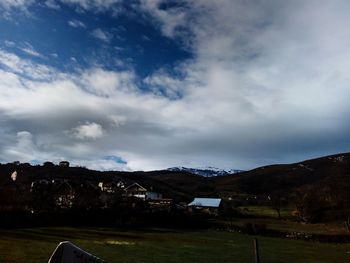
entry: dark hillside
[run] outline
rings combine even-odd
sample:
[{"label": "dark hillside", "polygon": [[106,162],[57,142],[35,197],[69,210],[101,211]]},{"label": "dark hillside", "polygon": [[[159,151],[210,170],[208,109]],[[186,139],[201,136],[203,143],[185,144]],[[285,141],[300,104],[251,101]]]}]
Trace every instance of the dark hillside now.
[{"label": "dark hillside", "polygon": [[0,164],[0,185],[10,181],[10,176],[12,172],[17,171],[18,175],[17,181],[23,183],[29,184],[33,181],[41,179],[66,179],[77,182],[86,181],[97,183],[101,181],[117,181],[121,180],[128,184],[137,182],[150,190],[162,192],[168,197],[179,199],[189,200],[195,196],[204,197],[214,197],[229,193],[268,194],[277,191],[283,191],[290,192],[300,189],[314,187],[323,188],[327,186],[340,185],[344,188],[350,187],[350,153],[344,153],[305,161],[297,163],[291,164],[272,165],[258,168],[253,170],[227,176],[212,177],[208,178],[181,171],[170,171],[166,170],[162,171],[142,172],[119,172],[113,171],[103,172],[90,170],[82,167],[61,167],[56,165],[32,166],[28,164]]},{"label": "dark hillside", "polygon": [[216,191],[213,178],[209,177],[204,177],[196,175],[186,172],[179,172],[159,171],[155,171],[147,173],[148,176],[154,179],[165,183],[182,190],[192,196],[194,195],[200,197],[214,197],[220,194]]},{"label": "dark hillside", "polygon": [[289,191],[312,186],[326,186],[330,184],[339,183],[350,186],[350,153],[344,153],[305,161],[293,164],[279,165],[274,165],[262,167],[235,175],[229,176],[224,176],[215,178],[216,190],[220,192],[229,192],[234,191],[243,192],[251,194],[264,194],[279,191]]},{"label": "dark hillside", "polygon": [[111,171],[103,172],[90,170],[82,167],[62,167],[55,165],[32,166],[28,164],[0,164],[0,186],[12,181],[10,175],[15,171],[18,173],[16,182],[26,185],[30,185],[34,181],[44,179],[51,181],[57,179],[65,179],[76,184],[87,181],[94,183],[96,185],[100,182],[122,181],[127,185],[137,182],[146,188],[151,191],[160,192],[167,198],[173,198],[176,200],[183,200],[187,201],[191,200],[194,195],[201,194],[205,196],[212,195],[215,191],[211,180],[187,173],[181,172],[164,171],[144,172],[123,172]]}]

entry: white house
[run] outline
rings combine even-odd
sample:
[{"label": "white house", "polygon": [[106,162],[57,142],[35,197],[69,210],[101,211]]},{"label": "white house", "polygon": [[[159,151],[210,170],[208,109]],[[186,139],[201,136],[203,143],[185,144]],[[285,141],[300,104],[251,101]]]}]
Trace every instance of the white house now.
[{"label": "white house", "polygon": [[141,184],[135,183],[129,186],[124,189],[127,197],[136,197],[141,199],[146,200],[146,197],[147,189],[140,185]]},{"label": "white house", "polygon": [[157,192],[149,191],[144,187],[137,183],[135,183],[125,188],[126,196],[131,197],[131,196],[139,198],[145,200],[159,200],[163,199],[163,195],[162,194]]}]

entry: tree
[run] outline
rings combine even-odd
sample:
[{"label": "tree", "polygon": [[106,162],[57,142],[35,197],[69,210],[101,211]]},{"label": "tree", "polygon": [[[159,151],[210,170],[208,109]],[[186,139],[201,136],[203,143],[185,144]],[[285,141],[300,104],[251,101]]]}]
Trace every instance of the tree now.
[{"label": "tree", "polygon": [[34,182],[32,183],[31,192],[31,202],[32,208],[34,212],[45,212],[52,211],[55,206],[53,191],[51,183],[45,180],[41,180],[41,181]]},{"label": "tree", "polygon": [[93,210],[100,209],[101,207],[100,193],[100,189],[96,186],[89,182],[85,182],[85,183],[78,184],[75,188],[75,193],[73,201],[73,207],[74,209],[83,210]]},{"label": "tree", "polygon": [[285,197],[285,193],[281,191],[279,191],[270,195],[270,204],[272,208],[273,209],[277,212],[278,218],[281,219],[281,209],[285,206],[287,205],[287,198]]},{"label": "tree", "polygon": [[293,200],[298,213],[297,214],[300,220],[306,222],[310,223],[314,223],[322,221],[324,216],[329,209],[330,211],[330,206],[325,194],[321,191],[319,185],[312,186],[306,187],[302,189],[298,189],[293,195]]},{"label": "tree", "polygon": [[230,222],[230,226],[228,227],[232,228],[233,226],[233,218],[238,215],[239,215],[239,211],[236,208],[233,201],[229,200],[225,200],[224,202],[223,200],[222,211],[222,215],[228,218]]},{"label": "tree", "polygon": [[349,233],[350,231],[350,186],[347,182],[347,178],[336,178],[333,182],[329,183],[326,188],[326,194],[328,201],[332,206],[333,210],[332,212],[333,212],[335,218],[340,217],[344,222],[346,228]]}]

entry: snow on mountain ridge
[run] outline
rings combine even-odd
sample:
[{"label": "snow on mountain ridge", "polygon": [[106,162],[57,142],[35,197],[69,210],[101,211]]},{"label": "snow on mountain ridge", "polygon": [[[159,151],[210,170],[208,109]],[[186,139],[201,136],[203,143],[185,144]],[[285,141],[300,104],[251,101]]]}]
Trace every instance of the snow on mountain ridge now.
[{"label": "snow on mountain ridge", "polygon": [[201,176],[206,177],[222,176],[227,175],[238,173],[243,171],[242,170],[234,169],[232,169],[226,170],[214,167],[209,166],[207,167],[190,168],[184,167],[175,167],[169,168],[166,170],[173,171],[182,171],[187,172]]}]

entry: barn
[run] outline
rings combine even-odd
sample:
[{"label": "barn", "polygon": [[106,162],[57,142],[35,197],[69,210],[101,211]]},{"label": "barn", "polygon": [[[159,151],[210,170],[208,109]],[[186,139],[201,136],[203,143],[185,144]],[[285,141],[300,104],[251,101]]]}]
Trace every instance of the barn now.
[{"label": "barn", "polygon": [[188,207],[190,211],[195,212],[202,212],[204,213],[217,215],[219,212],[221,205],[221,201],[223,201],[219,198],[195,198],[192,202],[188,204]]}]

